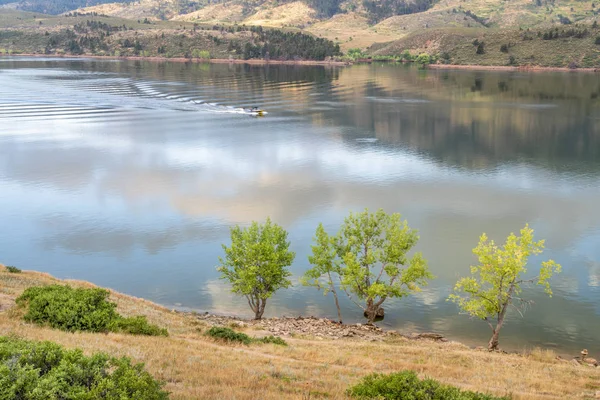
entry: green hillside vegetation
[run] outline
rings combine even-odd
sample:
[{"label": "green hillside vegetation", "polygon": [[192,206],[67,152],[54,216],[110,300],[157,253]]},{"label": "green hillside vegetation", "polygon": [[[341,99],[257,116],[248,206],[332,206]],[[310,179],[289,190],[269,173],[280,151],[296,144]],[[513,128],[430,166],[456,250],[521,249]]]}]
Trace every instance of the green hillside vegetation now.
[{"label": "green hillside vegetation", "polygon": [[77,13],[57,17],[36,15],[20,12],[0,14],[0,45],[0,53],[61,55],[65,54],[76,55],[128,56],[201,58],[205,59],[214,58],[292,60],[321,60],[342,55],[339,46],[328,40],[294,30],[264,29],[260,26],[195,24],[186,22],[157,22],[146,19],[136,22],[113,17],[92,14],[84,15]]},{"label": "green hillside vegetation", "polygon": [[570,24],[562,27],[551,27],[536,29],[515,30],[487,29],[442,29],[419,32],[393,42],[371,46],[368,52],[374,56],[389,56],[400,55],[407,51],[413,55],[424,53],[437,56],[440,62],[446,64],[497,66],[537,66],[579,68],[594,68],[600,66],[600,30],[597,25]]}]

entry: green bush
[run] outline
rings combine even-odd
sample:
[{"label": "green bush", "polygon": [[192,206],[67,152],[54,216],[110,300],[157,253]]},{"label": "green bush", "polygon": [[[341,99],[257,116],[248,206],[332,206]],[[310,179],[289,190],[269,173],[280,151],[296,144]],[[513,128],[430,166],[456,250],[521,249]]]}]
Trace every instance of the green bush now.
[{"label": "green bush", "polygon": [[283,339],[279,337],[273,336],[268,336],[255,340],[258,342],[270,344],[280,345],[283,346],[287,346],[287,342]]},{"label": "green bush", "polygon": [[6,270],[10,273],[20,273],[22,272],[21,269],[18,268],[13,266],[6,266]]},{"label": "green bush", "polygon": [[108,301],[109,292],[105,289],[95,288],[89,289],[58,285],[48,285],[50,286],[32,287],[27,289],[16,300],[17,304],[28,308],[23,318],[27,321],[42,325],[48,325],[54,328],[72,332],[77,331],[102,332],[111,331],[155,336],[160,335],[166,336],[168,331],[148,323],[145,317],[124,318],[116,312],[116,304]]},{"label": "green bush", "polygon": [[145,316],[137,316],[128,318],[120,317],[110,323],[109,328],[110,331],[141,335],[154,336],[168,336],[168,332],[165,328],[161,328],[148,322]]},{"label": "green bush", "polygon": [[252,342],[252,338],[245,334],[236,332],[229,328],[223,327],[219,327],[213,326],[207,333],[207,335],[216,339],[222,340],[228,342],[237,342],[242,343],[248,345]]},{"label": "green bush", "polygon": [[28,322],[40,324],[47,324],[54,328],[69,331],[79,331],[106,332],[110,323],[119,317],[116,311],[116,304],[107,301],[108,291],[100,288],[88,289],[79,288],[75,289],[69,286],[55,285],[32,287],[25,290],[22,295],[17,298],[16,303],[22,306],[29,306],[24,318]]},{"label": "green bush", "polygon": [[375,374],[367,376],[358,384],[349,389],[348,393],[351,397],[363,400],[369,399],[388,400],[509,400],[511,397],[494,397],[489,395],[467,391],[463,391],[455,387],[444,385],[432,379],[428,379],[420,380],[413,371],[402,371],[402,372],[385,375]]},{"label": "green bush", "polygon": [[248,345],[254,342],[259,343],[274,344],[278,345],[287,346],[287,344],[282,338],[273,336],[267,336],[259,339],[255,339],[243,333],[240,333],[226,327],[219,327],[215,326],[210,328],[206,335],[216,339],[227,342],[236,342]]},{"label": "green bush", "polygon": [[51,342],[34,342],[0,336],[0,398],[5,399],[36,400],[47,399],[83,399],[87,400],[114,399],[133,399],[156,400],[168,399],[168,393],[162,390],[163,383],[157,381],[143,369],[143,364],[132,364],[128,358],[114,358],[101,353],[86,357],[81,350],[65,350],[60,346]]}]

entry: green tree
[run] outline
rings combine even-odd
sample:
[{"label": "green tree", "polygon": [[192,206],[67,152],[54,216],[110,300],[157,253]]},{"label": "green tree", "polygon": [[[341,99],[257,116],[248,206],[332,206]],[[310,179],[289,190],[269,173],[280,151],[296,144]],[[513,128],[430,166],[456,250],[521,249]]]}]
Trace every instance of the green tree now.
[{"label": "green tree", "polygon": [[431,63],[431,59],[429,55],[425,53],[421,53],[416,59],[415,62],[419,64],[423,67]]},{"label": "green tree", "polygon": [[217,268],[221,273],[221,279],[227,279],[232,285],[232,292],[245,296],[251,309],[255,314],[255,319],[261,319],[264,312],[267,300],[279,289],[291,286],[291,282],[288,278],[291,274],[287,269],[292,263],[295,257],[295,253],[289,250],[290,242],[287,241],[287,232],[268,218],[265,224],[254,222],[247,229],[236,226],[231,229],[231,247],[222,246],[225,252],[225,258],[219,258],[221,265]]},{"label": "green tree", "polygon": [[472,316],[486,321],[492,330],[492,336],[488,345],[489,351],[498,349],[498,340],[500,331],[504,323],[507,312],[510,306],[522,314],[525,309],[531,302],[520,297],[524,285],[535,283],[542,285],[548,295],[552,295],[549,279],[555,274],[560,272],[561,266],[552,260],[542,262],[538,275],[526,280],[522,277],[527,271],[526,267],[530,256],[542,253],[544,246],[544,240],[534,241],[534,232],[527,224],[520,232],[518,237],[511,233],[502,247],[498,246],[484,234],[480,238],[478,246],[472,252],[478,257],[479,265],[471,267],[471,277],[462,278],[455,284],[454,293],[450,295],[449,299],[457,304],[465,312]]},{"label": "green tree", "polygon": [[307,271],[301,279],[302,284],[308,286],[313,286],[320,290],[323,289],[325,295],[331,292],[334,298],[338,316],[338,321],[342,324],[342,318],[340,305],[333,276],[336,275],[340,278],[340,271],[339,264],[335,262],[336,253],[333,240],[325,231],[322,224],[319,224],[314,239],[315,244],[311,246],[312,250],[312,255],[307,258],[313,267]]},{"label": "green tree", "polygon": [[[420,289],[418,285],[425,285],[432,276],[429,271],[426,262],[420,253],[416,253],[409,259],[406,255],[419,240],[416,231],[410,229],[406,221],[402,221],[399,213],[388,215],[381,208],[375,213],[371,213],[366,209],[363,213],[350,214],[345,220],[339,232],[331,239],[335,252],[335,270],[341,277],[341,287],[356,304],[363,309],[369,324],[373,323],[386,299],[395,297],[400,298]],[[364,303],[360,304],[354,300],[353,295]]]}]

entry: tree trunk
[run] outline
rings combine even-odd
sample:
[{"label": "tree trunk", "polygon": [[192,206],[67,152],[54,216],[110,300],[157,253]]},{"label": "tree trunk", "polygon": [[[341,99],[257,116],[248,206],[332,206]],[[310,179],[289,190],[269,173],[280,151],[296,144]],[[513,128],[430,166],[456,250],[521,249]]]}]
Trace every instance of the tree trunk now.
[{"label": "tree trunk", "polygon": [[377,316],[377,312],[379,307],[375,305],[372,299],[368,299],[370,300],[367,300],[367,306],[364,313],[368,321],[367,324],[372,325],[375,320]]},{"label": "tree trunk", "polygon": [[335,285],[332,280],[330,272],[328,270],[328,275],[330,288],[333,294],[337,311],[339,324],[342,324],[342,319],[341,310],[337,294],[335,287]]},{"label": "tree trunk", "polygon": [[336,292],[334,288],[333,293],[337,310],[338,318],[339,323],[342,324],[342,319],[341,310]]},{"label": "tree trunk", "polygon": [[504,313],[500,313],[499,320],[496,326],[493,330],[493,334],[488,344],[488,350],[490,351],[494,351],[498,350],[499,340],[499,334],[503,324],[504,318]]},{"label": "tree trunk", "polygon": [[260,320],[262,317],[264,313],[265,308],[267,299],[258,299],[258,307],[256,308],[255,315],[255,320]]},{"label": "tree trunk", "polygon": [[490,351],[494,351],[498,349],[499,340],[499,330],[497,327],[493,332],[493,334],[488,344],[488,350]]}]

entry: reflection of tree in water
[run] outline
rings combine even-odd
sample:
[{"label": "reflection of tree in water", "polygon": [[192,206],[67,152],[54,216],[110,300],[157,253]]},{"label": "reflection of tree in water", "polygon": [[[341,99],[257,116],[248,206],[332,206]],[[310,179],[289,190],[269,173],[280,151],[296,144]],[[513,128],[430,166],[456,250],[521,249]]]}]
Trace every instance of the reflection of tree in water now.
[{"label": "reflection of tree in water", "polygon": [[[600,152],[600,115],[597,110],[599,103],[596,99],[600,84],[592,74],[537,74],[455,71],[429,71],[425,73],[410,69],[387,68],[379,71],[374,79],[362,80],[356,76],[351,79],[360,87],[355,89],[354,106],[342,109],[337,116],[343,125],[352,121],[362,132],[370,131],[383,143],[403,146],[426,152],[446,163],[474,168],[484,168],[506,162],[524,159],[550,168],[569,169],[578,163],[577,169],[597,169]],[[341,83],[349,82],[343,75],[353,70],[344,70],[340,78]],[[349,101],[341,98],[337,101]]]}]

